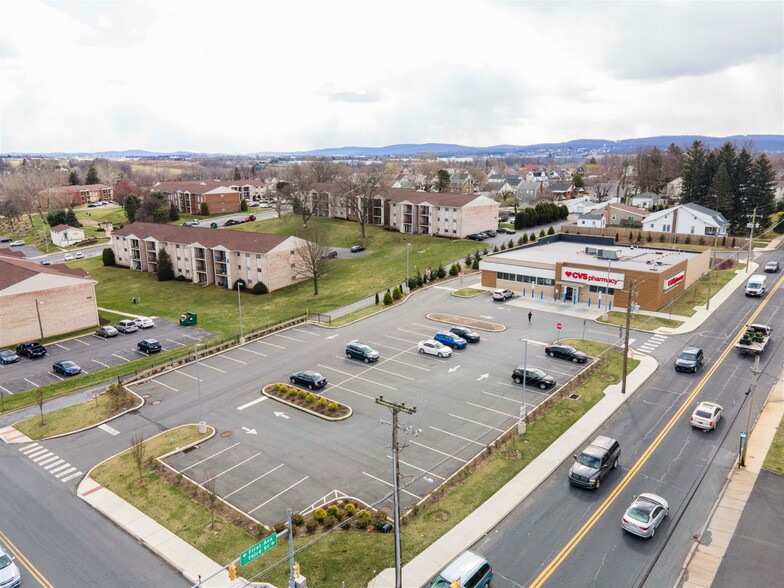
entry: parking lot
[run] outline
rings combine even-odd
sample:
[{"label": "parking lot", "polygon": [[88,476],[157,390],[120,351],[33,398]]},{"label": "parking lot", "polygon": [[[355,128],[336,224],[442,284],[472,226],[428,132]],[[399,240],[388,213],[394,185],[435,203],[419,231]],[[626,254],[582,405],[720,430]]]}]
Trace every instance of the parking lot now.
[{"label": "parking lot", "polygon": [[[482,341],[443,359],[417,353],[418,342],[449,326],[426,319],[424,310],[407,305],[335,331],[305,324],[202,360],[198,369],[207,420],[220,433],[197,449],[168,458],[168,464],[201,483],[214,478],[217,493],[242,510],[267,523],[283,519],[287,508],[303,510],[331,492],[351,496],[373,504],[391,493],[391,415],[375,402],[378,396],[418,408],[413,416],[401,415],[401,505],[411,507],[518,421],[524,388],[511,380],[512,369],[523,362],[522,334],[512,329],[497,333],[482,332]],[[290,372],[308,369],[318,370],[330,382],[319,393],[353,407],[354,415],[343,422],[327,422],[260,395],[260,388],[272,382],[288,382]],[[167,401],[180,394],[196,395],[196,365],[189,365],[135,386],[135,391],[148,396],[147,413],[153,419],[167,415]],[[526,386],[525,401],[529,412],[585,366],[546,357],[543,342],[529,341],[528,366],[541,368],[558,380],[557,386],[549,391]],[[379,361],[371,364],[345,358],[345,343],[358,339],[382,353]],[[477,316],[488,300],[466,302],[435,292],[429,296],[441,297],[445,304],[462,306],[462,316]],[[507,310],[519,325],[523,310],[509,306]],[[486,307],[500,314],[500,305]],[[442,310],[431,306],[431,313]]]},{"label": "parking lot", "polygon": [[52,363],[69,360],[74,362],[81,367],[83,373],[89,373],[129,362],[147,356],[137,349],[138,341],[152,337],[160,342],[164,350],[190,345],[213,336],[209,332],[193,327],[181,327],[174,323],[156,318],[154,327],[140,330],[129,334],[120,333],[115,337],[105,339],[94,334],[86,335],[61,342],[46,345],[47,353],[44,357],[32,359],[22,356],[18,362],[6,365],[0,364],[0,386],[5,394],[11,394],[62,381],[66,377],[52,372]]}]

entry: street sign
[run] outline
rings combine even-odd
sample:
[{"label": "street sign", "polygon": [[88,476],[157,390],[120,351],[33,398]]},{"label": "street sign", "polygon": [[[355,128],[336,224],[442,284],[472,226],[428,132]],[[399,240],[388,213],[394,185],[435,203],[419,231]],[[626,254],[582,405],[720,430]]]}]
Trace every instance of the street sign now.
[{"label": "street sign", "polygon": [[741,432],[740,434],[740,438],[742,439],[746,439],[747,437],[747,433],[745,432]]},{"label": "street sign", "polygon": [[561,330],[563,326],[562,323],[558,322],[556,325],[556,328],[559,330]]},{"label": "street sign", "polygon": [[277,534],[272,534],[264,539],[260,542],[240,554],[240,562],[241,566],[244,566],[252,561],[270,549],[277,545]]},{"label": "street sign", "polygon": [[464,276],[464,274],[461,270],[458,275],[461,280]]}]

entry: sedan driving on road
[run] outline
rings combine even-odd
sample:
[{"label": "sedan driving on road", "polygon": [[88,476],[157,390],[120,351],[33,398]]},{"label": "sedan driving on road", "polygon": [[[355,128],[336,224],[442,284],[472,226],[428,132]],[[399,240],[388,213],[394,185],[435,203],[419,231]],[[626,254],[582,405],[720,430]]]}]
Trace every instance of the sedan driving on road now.
[{"label": "sedan driving on road", "polygon": [[515,295],[511,290],[507,289],[498,289],[493,292],[492,296],[494,300],[501,301],[511,298]]},{"label": "sedan driving on road", "polygon": [[17,362],[20,360],[19,356],[10,349],[4,349],[0,351],[0,361],[4,365]]},{"label": "sedan driving on road", "polygon": [[622,528],[627,531],[644,538],[649,538],[654,536],[656,529],[668,515],[669,511],[669,506],[667,501],[661,497],[654,494],[645,493],[635,497],[635,498],[624,514],[622,520]]},{"label": "sedan driving on road", "polygon": [[512,378],[515,383],[521,384],[525,380],[525,385],[537,386],[542,390],[554,387],[557,384],[555,378],[546,374],[543,370],[535,368],[525,368],[522,366],[513,369]]},{"label": "sedan driving on road", "polygon": [[589,357],[583,352],[579,351],[574,347],[569,345],[553,344],[545,347],[546,354],[553,358],[558,358],[571,361],[575,363],[585,363]]},{"label": "sedan driving on road", "polygon": [[301,371],[292,373],[290,377],[291,384],[299,384],[304,386],[311,390],[321,388],[327,384],[327,380],[320,373],[308,370],[310,371]]},{"label": "sedan driving on road", "polygon": [[695,409],[690,418],[690,422],[692,427],[701,429],[705,431],[715,430],[723,415],[723,407],[718,404],[710,402],[701,402]]},{"label": "sedan driving on road", "polygon": [[451,332],[461,337],[470,343],[479,343],[481,338],[480,335],[471,329],[467,327],[462,326],[458,326],[450,329]]},{"label": "sedan driving on road", "polygon": [[10,243],[10,247],[15,247],[24,246],[25,244],[26,243],[22,240],[17,240]]},{"label": "sedan driving on road", "polygon": [[442,343],[431,339],[432,340],[426,340],[419,342],[418,347],[419,353],[424,354],[436,355],[441,358],[451,356],[452,352],[451,348],[446,346]]},{"label": "sedan driving on road", "polygon": [[462,349],[466,347],[467,343],[465,339],[449,331],[439,331],[434,335],[434,340],[442,343],[450,347],[458,349]]},{"label": "sedan driving on road", "polygon": [[4,588],[15,588],[21,585],[21,575],[18,567],[14,562],[12,557],[0,545],[0,585]]},{"label": "sedan driving on road", "polygon": [[360,245],[355,245],[350,248],[350,250],[352,253],[356,253],[360,252],[365,251],[365,247]]},{"label": "sedan driving on road", "polygon": [[67,376],[71,376],[79,374],[81,372],[81,368],[76,364],[72,361],[61,361],[53,364],[53,372],[61,374]]},{"label": "sedan driving on road", "polygon": [[767,273],[776,273],[780,271],[780,265],[778,261],[772,261],[770,262],[769,262],[765,265],[764,270]]},{"label": "sedan driving on road", "polygon": [[346,346],[346,356],[350,359],[359,359],[368,363],[379,360],[379,352],[364,344],[357,342],[351,343]]},{"label": "sedan driving on road", "polygon": [[115,327],[108,325],[97,328],[95,334],[104,338],[108,338],[115,337],[120,333],[118,331]]}]

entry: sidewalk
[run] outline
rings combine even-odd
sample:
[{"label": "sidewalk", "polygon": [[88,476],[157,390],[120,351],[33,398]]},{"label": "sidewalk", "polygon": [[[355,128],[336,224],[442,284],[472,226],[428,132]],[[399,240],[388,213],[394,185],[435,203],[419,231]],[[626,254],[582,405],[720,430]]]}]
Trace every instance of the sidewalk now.
[{"label": "sidewalk", "polygon": [[[460,523],[403,567],[404,586],[422,586],[460,553],[471,546],[494,527],[555,471],[560,464],[571,455],[638,389],[642,386],[658,367],[656,360],[648,356],[642,356],[640,365],[627,377],[627,395],[620,394],[620,384],[610,386],[605,390],[606,396],[513,479]],[[368,588],[386,588],[394,586],[394,569],[390,568],[382,572],[368,584]]]}]

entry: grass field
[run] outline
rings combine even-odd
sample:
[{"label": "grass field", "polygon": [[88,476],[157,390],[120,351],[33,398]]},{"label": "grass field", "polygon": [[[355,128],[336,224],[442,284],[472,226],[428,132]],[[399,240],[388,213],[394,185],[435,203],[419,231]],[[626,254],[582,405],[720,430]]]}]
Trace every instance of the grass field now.
[{"label": "grass field", "polygon": [[[660,312],[668,313],[681,316],[693,316],[695,313],[694,306],[706,305],[708,292],[708,276],[705,276],[693,284],[671,303],[660,310]],[[736,276],[736,272],[745,268],[745,264],[742,263],[733,268],[725,270],[717,270],[712,272],[711,285],[711,296],[713,296],[731,280]]]},{"label": "grass field", "polygon": [[[632,329],[654,330],[660,327],[674,328],[684,324],[680,321],[670,319],[650,316],[642,314],[632,314],[630,325]],[[607,320],[600,316],[597,320],[597,322],[614,325],[626,325],[626,312],[611,311],[607,313]]]},{"label": "grass field", "polygon": [[784,417],[779,425],[774,439],[763,464],[763,467],[768,470],[778,474],[784,476]]}]

